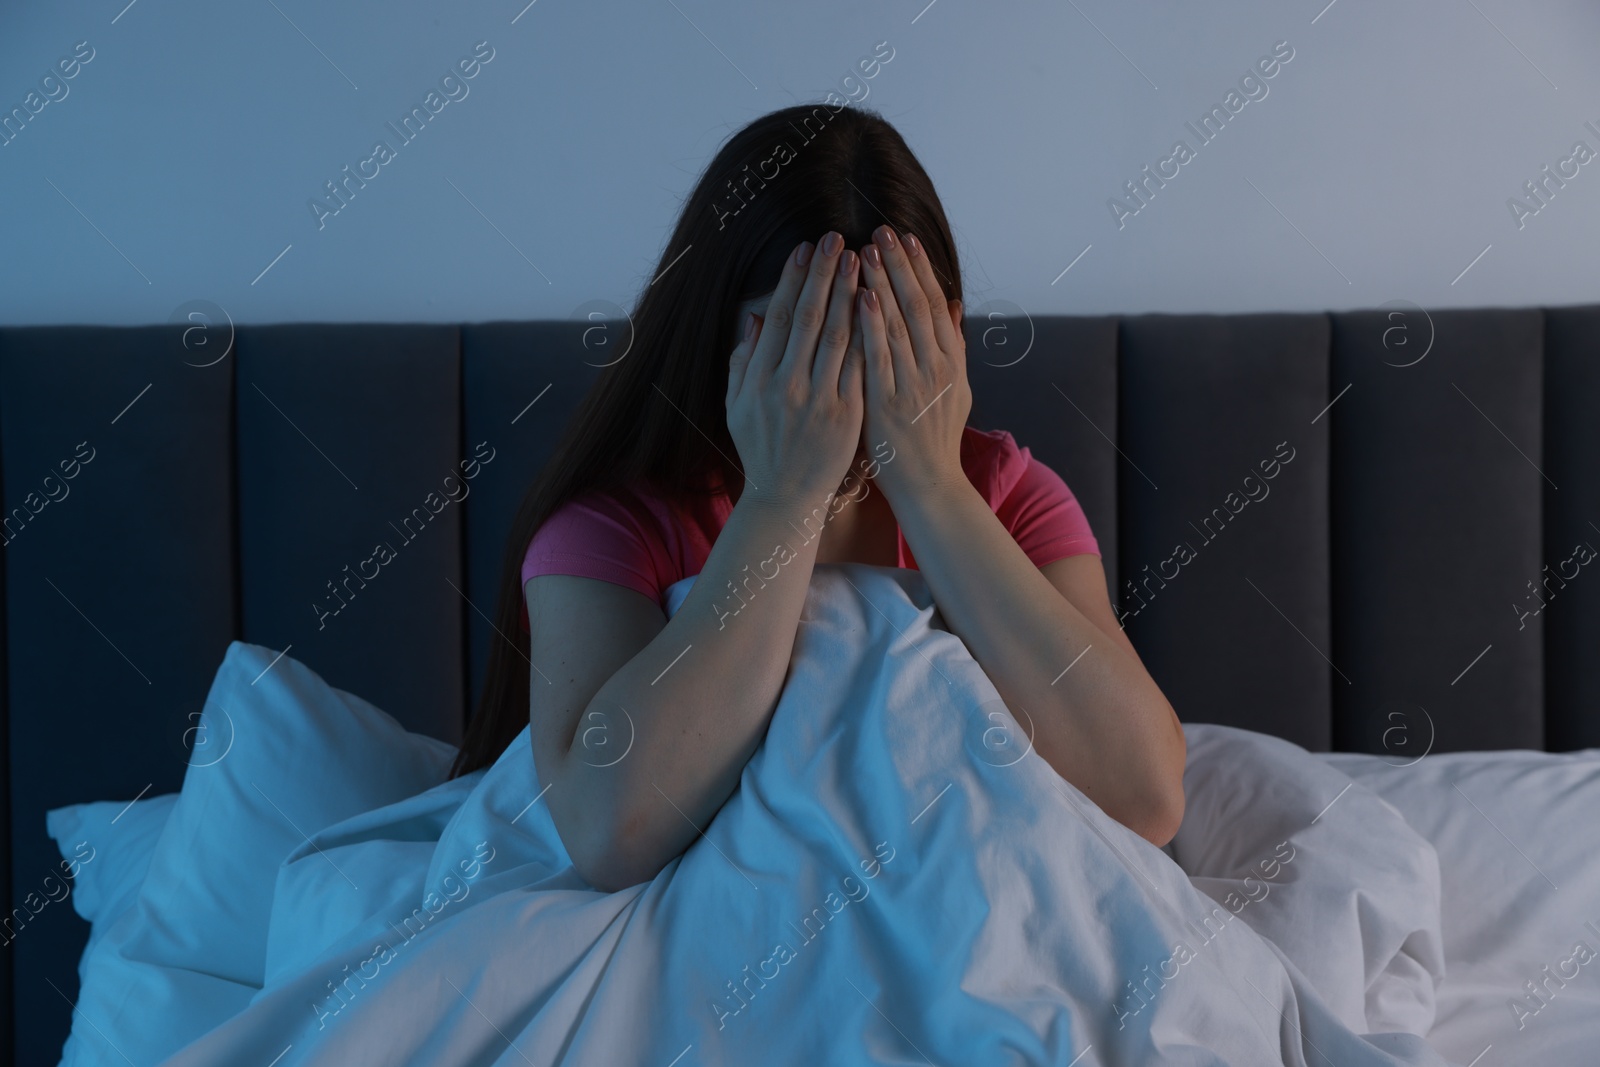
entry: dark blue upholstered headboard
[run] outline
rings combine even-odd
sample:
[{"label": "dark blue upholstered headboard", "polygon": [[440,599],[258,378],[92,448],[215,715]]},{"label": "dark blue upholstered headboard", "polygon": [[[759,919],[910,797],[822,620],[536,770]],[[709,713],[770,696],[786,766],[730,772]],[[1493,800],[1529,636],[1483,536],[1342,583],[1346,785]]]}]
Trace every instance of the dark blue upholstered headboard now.
[{"label": "dark blue upholstered headboard", "polygon": [[[1007,429],[1064,477],[1085,505],[1131,636],[1183,719],[1248,726],[1318,749],[1421,752],[1514,747],[1565,749],[1600,745],[1600,577],[1571,563],[1577,543],[1600,540],[1600,306],[1585,308],[1388,313],[1010,319],[968,323],[975,427]],[[504,538],[514,507],[601,363],[575,323],[494,323],[468,326],[326,325],[240,327],[227,359],[180,343],[177,327],[0,329],[0,487],[4,509],[2,754],[9,775],[0,830],[14,935],[0,967],[0,1011],[15,1030],[16,1062],[53,1062],[69,1026],[70,997],[87,928],[63,902],[31,915],[22,902],[56,866],[43,815],[56,805],[177,790],[185,767],[184,739],[230,639],[281,648],[420,731],[455,742],[480,684]],[[494,450],[464,502],[398,530],[481,441]],[[329,588],[383,539],[399,554],[334,615]]]}]

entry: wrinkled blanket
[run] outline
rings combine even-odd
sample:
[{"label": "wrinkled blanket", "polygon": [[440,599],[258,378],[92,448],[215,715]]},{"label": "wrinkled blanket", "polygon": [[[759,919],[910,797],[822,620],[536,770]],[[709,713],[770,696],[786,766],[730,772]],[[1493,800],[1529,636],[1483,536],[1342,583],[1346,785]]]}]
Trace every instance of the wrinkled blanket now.
[{"label": "wrinkled blanket", "polygon": [[[731,797],[695,844],[648,883],[609,895],[592,890],[574,873],[542,798],[525,730],[493,767],[325,829],[283,863],[275,892],[266,985],[248,1009],[167,1061],[169,1067],[247,1064],[659,1065],[928,1064],[1445,1065],[1424,1041],[1439,975],[1437,862],[1430,848],[1378,797],[1292,744],[1219,727],[1190,727],[1189,812],[1174,845],[1160,850],[1112,820],[1043,762],[961,641],[944,630],[918,572],[839,564],[817,568],[801,620],[789,676],[766,737]],[[626,758],[629,723],[607,724],[606,758]]]}]

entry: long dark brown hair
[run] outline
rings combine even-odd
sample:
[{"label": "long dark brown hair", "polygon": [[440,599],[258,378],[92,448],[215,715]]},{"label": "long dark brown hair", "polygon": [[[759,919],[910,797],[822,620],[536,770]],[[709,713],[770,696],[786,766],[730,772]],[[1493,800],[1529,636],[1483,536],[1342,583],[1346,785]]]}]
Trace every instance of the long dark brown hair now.
[{"label": "long dark brown hair", "polygon": [[743,483],[726,421],[725,399],[739,303],[774,290],[786,258],[801,241],[817,242],[830,228],[842,234],[848,248],[861,249],[881,223],[918,237],[943,284],[947,301],[962,297],[955,243],[932,181],[898,132],[882,116],[853,106],[822,104],[789,107],[760,117],[733,135],[712,160],[688,199],[656,270],[632,311],[633,345],[626,358],[605,369],[572,416],[553,453],[523,497],[507,539],[484,691],[450,775],[456,777],[492,764],[530,720],[529,638],[522,628],[521,565],[529,542],[545,520],[567,501],[590,492],[612,492],[639,483],[671,497],[724,493],[737,502]]}]

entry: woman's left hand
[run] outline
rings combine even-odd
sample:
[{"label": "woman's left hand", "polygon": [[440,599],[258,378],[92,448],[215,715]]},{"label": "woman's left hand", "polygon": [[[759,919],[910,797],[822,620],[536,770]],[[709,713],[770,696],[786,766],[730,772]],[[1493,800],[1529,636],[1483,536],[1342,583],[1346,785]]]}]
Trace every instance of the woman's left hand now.
[{"label": "woman's left hand", "polygon": [[886,224],[873,232],[873,243],[864,247],[861,254],[863,288],[857,298],[856,322],[865,359],[865,440],[873,454],[885,440],[893,450],[892,461],[883,460],[876,479],[890,500],[903,493],[920,493],[966,482],[960,460],[960,443],[972,401],[965,368],[965,343],[960,329],[961,301],[946,300],[933,265],[914,236],[900,237]]}]

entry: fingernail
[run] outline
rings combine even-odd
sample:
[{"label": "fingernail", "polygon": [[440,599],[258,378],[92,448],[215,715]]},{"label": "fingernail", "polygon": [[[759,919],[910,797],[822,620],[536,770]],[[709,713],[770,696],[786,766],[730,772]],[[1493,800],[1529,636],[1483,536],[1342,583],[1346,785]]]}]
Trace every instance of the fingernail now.
[{"label": "fingernail", "polygon": [[885,250],[892,250],[895,246],[895,239],[892,229],[886,225],[882,225],[873,234],[873,240]]},{"label": "fingernail", "polygon": [[865,291],[864,301],[868,312],[877,313],[879,309],[879,300],[875,291],[869,289]]},{"label": "fingernail", "polygon": [[809,262],[815,247],[809,242],[802,242],[795,252],[795,264],[804,268]]},{"label": "fingernail", "polygon": [[874,270],[879,270],[882,266],[882,259],[877,247],[874,245],[868,245],[863,249],[862,256],[868,266]]},{"label": "fingernail", "polygon": [[822,240],[821,245],[822,252],[827,256],[833,256],[838,252],[843,242],[842,238],[837,232],[829,231]]},{"label": "fingernail", "polygon": [[839,276],[843,278],[847,278],[855,274],[857,267],[857,261],[855,253],[847,249],[840,257],[838,268]]},{"label": "fingernail", "polygon": [[921,248],[920,243],[914,235],[908,234],[904,237],[905,246],[910,256],[916,257],[921,255]]},{"label": "fingernail", "polygon": [[745,320],[743,338],[747,341],[753,336],[755,328],[756,320],[753,312],[747,312]]}]

